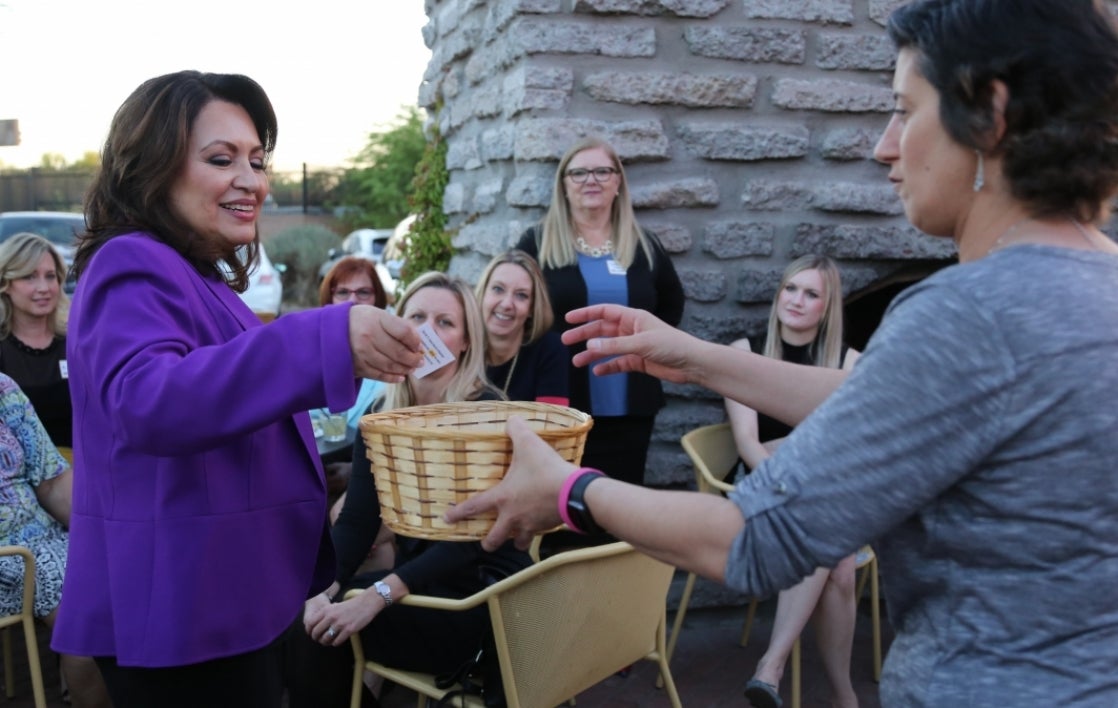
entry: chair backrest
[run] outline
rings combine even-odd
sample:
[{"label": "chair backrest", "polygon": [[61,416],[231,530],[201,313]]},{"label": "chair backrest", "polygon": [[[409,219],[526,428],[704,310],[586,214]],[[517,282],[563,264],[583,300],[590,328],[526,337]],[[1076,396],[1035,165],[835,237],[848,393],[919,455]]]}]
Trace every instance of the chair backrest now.
[{"label": "chair backrest", "polygon": [[665,603],[674,568],[636,551],[628,543],[615,543],[560,553],[522,572],[529,576],[519,582],[501,581],[508,584],[490,597],[489,606],[509,706],[555,706],[663,647]]},{"label": "chair backrest", "polygon": [[734,442],[732,430],[729,422],[696,428],[681,437],[681,445],[693,463],[699,490],[704,492],[729,491],[733,486],[725,481],[738,462],[739,455]]},{"label": "chair backrest", "polygon": [[0,556],[22,556],[24,564],[24,578],[21,603],[21,610],[20,614],[0,616],[0,628],[18,624],[28,618],[33,618],[35,579],[35,558],[28,548],[20,546],[0,546]]}]

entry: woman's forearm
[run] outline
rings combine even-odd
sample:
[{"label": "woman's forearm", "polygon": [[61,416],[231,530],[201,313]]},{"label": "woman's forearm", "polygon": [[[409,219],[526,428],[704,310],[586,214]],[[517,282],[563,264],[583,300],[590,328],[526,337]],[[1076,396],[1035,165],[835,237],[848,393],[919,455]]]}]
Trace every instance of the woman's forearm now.
[{"label": "woman's forearm", "polygon": [[71,512],[72,486],[72,471],[68,469],[64,472],[53,478],[40,483],[35,489],[37,498],[41,506],[54,518],[65,527],[69,529]]},{"label": "woman's forearm", "polygon": [[702,364],[687,368],[691,382],[709,389],[792,426],[797,425],[821,404],[846,378],[848,371],[788,363],[725,345],[707,343],[693,352],[691,360]]},{"label": "woman's forearm", "polygon": [[740,511],[731,501],[719,495],[649,489],[606,478],[592,482],[586,489],[585,500],[596,522],[614,536],[629,543],[643,552],[664,562],[721,582],[724,578],[728,555],[735,538],[744,527],[745,521]]}]

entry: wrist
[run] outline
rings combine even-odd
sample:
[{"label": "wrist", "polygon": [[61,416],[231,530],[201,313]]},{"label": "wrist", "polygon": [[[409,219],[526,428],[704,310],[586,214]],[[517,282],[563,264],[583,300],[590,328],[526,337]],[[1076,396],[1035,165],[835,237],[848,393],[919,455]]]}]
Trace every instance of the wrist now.
[{"label": "wrist", "polygon": [[585,467],[574,470],[566,479],[560,491],[558,499],[558,510],[560,517],[567,526],[577,532],[585,534],[595,534],[604,531],[599,527],[585,502],[584,495],[586,488],[595,480],[605,476],[601,471]]}]

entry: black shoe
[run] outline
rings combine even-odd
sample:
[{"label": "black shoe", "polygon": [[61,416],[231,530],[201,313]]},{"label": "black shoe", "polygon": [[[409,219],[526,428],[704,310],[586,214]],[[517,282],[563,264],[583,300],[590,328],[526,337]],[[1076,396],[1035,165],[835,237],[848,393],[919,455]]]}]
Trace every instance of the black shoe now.
[{"label": "black shoe", "polygon": [[754,708],[781,708],[782,704],[782,700],[779,695],[777,687],[756,679],[751,679],[746,685],[744,693],[746,697]]}]

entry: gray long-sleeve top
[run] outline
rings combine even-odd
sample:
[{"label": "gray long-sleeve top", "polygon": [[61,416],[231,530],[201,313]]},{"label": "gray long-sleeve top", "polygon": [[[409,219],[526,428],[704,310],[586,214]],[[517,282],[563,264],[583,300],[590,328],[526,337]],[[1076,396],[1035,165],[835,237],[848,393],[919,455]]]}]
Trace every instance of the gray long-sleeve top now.
[{"label": "gray long-sleeve top", "polygon": [[888,608],[896,631],[880,689],[885,706],[1118,706],[1118,258],[1102,253],[1024,245],[1005,249],[973,263],[949,267],[898,296],[847,381],[816,412],[798,426],[784,445],[730,494],[748,520],[731,553],[725,575],[732,586],[761,596],[795,583],[818,566],[830,566],[868,541],[878,550]]}]

